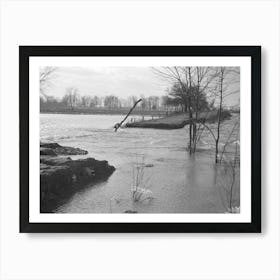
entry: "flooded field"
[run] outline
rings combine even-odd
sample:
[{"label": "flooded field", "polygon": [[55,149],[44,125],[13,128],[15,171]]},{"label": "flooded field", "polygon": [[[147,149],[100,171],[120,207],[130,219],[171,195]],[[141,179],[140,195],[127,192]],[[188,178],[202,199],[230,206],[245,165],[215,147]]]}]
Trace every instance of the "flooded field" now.
[{"label": "flooded field", "polygon": [[[214,158],[214,142],[209,133],[203,134],[199,142],[197,152],[191,156],[186,149],[187,145],[187,136],[188,126],[182,129],[168,130],[132,128],[123,128],[114,133],[113,126],[124,117],[120,115],[81,115],[59,114],[40,114],[40,135],[41,141],[47,141],[56,142],[62,145],[75,147],[87,150],[89,154],[85,156],[71,156],[72,159],[84,157],[93,157],[99,160],[107,160],[111,165],[115,166],[116,170],[107,181],[89,185],[81,191],[75,194],[64,204],[58,207],[55,211],[62,213],[121,213],[125,211],[136,211],[140,213],[223,213],[228,211],[229,203],[229,189],[233,183],[232,207],[239,207],[240,202],[239,179],[239,167],[235,168],[234,179],[229,165],[215,165]],[[224,122],[222,126],[221,144],[221,151],[225,142],[229,142],[224,152],[226,158],[230,161],[234,158],[236,149],[239,156],[239,135],[232,131],[233,127],[238,123],[239,115],[235,114],[231,119]],[[143,186],[151,197],[142,201],[133,201],[132,196],[132,191],[137,170],[141,165]],[[216,127],[213,123],[210,127]]]}]

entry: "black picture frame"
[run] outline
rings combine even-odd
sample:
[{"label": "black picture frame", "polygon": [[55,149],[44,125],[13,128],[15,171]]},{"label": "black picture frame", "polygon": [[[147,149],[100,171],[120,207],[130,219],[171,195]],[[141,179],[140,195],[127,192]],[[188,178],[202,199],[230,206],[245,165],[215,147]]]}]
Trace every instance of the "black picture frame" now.
[{"label": "black picture frame", "polygon": [[[20,232],[23,233],[75,233],[188,233],[261,233],[261,46],[19,46],[19,96],[20,104],[19,108],[20,124]],[[246,56],[251,57],[251,223],[33,223],[29,221],[29,58],[33,56]]]}]

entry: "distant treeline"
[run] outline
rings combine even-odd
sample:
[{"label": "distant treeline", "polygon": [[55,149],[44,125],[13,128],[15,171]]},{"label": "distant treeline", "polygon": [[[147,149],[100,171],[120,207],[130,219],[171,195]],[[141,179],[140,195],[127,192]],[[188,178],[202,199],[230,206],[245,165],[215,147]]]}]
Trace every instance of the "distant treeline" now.
[{"label": "distant treeline", "polygon": [[[120,98],[114,95],[110,95],[102,97],[97,96],[81,95],[78,93],[78,89],[73,87],[66,89],[66,94],[60,99],[49,95],[41,94],[40,101],[40,112],[45,113],[70,113],[101,114],[105,114],[107,113],[114,114],[124,113],[140,98],[136,96],[130,96],[126,98]],[[151,96],[147,97],[141,96],[142,101],[137,106],[134,111],[134,114],[150,114],[153,112],[160,115],[175,112],[184,112],[189,111],[183,102],[179,102],[177,99],[172,99],[167,95],[162,96]],[[214,105],[207,102],[206,98],[200,98],[199,103],[201,107],[201,110],[208,110],[214,109]]]},{"label": "distant treeline", "polygon": [[[40,108],[41,112],[90,112],[88,113],[97,112],[107,112],[108,110],[117,112],[124,111],[132,106],[140,98],[135,96],[130,96],[126,98],[120,98],[114,95],[110,95],[102,97],[85,95],[81,96],[76,88],[68,88],[65,95],[60,99],[56,98],[52,96],[45,95],[41,95],[40,100]],[[179,104],[169,104],[167,100],[169,98],[166,96],[159,97],[157,96],[151,96],[147,97],[141,96],[142,101],[135,109],[135,111],[140,112],[147,113],[153,111],[160,111],[164,112],[169,111],[181,111],[185,108]]]}]

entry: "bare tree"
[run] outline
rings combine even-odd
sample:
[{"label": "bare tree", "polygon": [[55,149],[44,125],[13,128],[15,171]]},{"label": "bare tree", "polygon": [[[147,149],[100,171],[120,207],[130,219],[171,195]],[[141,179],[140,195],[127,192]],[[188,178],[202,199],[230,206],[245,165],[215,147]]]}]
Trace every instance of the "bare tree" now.
[{"label": "bare tree", "polygon": [[74,87],[69,87],[67,88],[66,89],[66,93],[62,99],[62,102],[66,104],[68,106],[70,106],[71,110],[75,110],[73,109],[78,105],[79,99],[78,89]]},{"label": "bare tree", "polygon": [[170,82],[171,84],[172,85],[177,84],[179,93],[180,93],[183,104],[185,107],[185,111],[189,111],[189,150],[191,154],[192,152],[192,121],[193,123],[192,116],[192,109],[190,105],[190,83],[189,78],[190,76],[188,74],[190,70],[190,67],[178,67],[174,66],[174,67],[153,68],[154,72],[160,77],[166,81]]},{"label": "bare tree", "polygon": [[85,95],[86,96],[82,96],[81,99],[81,106],[86,107],[84,108],[89,107],[90,107],[91,103],[91,96]]},{"label": "bare tree", "polygon": [[[239,69],[236,69],[232,67],[220,67],[218,73],[218,113],[217,128],[217,132],[215,142],[215,162],[217,163],[221,160],[219,154],[219,146],[221,127],[222,118],[224,105],[224,101],[226,97],[235,93],[235,91],[228,91],[230,84],[232,84],[236,82],[236,73],[238,77],[237,80],[239,83]],[[230,75],[230,79],[228,81],[227,79]]]},{"label": "bare tree", "polygon": [[48,67],[41,67],[40,70],[39,82],[40,84],[40,93],[43,97],[47,99],[48,97],[45,92],[47,88],[51,85],[51,78],[53,78],[54,73],[57,69],[57,67],[52,67],[46,66]]},{"label": "bare tree", "polygon": [[[222,160],[222,156],[224,152],[225,146],[221,155],[220,154],[220,140],[222,125],[224,118],[224,103],[226,98],[231,95],[239,92],[239,87],[233,89],[232,87],[235,83],[239,83],[239,68],[233,67],[219,67],[213,74],[216,82],[216,86],[214,88],[215,93],[214,96],[213,103],[216,103],[217,111],[217,124],[214,128],[209,126],[204,122],[201,123],[202,126],[208,130],[213,138],[215,145],[215,162],[219,164]],[[232,129],[234,130],[237,124],[237,122]]]},{"label": "bare tree", "polygon": [[120,102],[118,97],[113,95],[108,95],[110,96],[106,96],[104,100],[104,106],[110,108],[110,109],[115,108],[119,108],[120,106]]},{"label": "bare tree", "polygon": [[224,89],[223,87],[224,83],[225,67],[221,67],[220,69],[219,78],[219,106],[218,113],[217,132],[217,136],[215,140],[215,162],[218,163],[219,144],[220,136],[220,132],[221,118],[223,106],[223,97]]},{"label": "bare tree", "polygon": [[91,97],[90,100],[90,107],[98,107],[96,106],[101,105],[101,99],[97,96],[93,96],[95,97]]},{"label": "bare tree", "polygon": [[[178,106],[179,103],[184,107],[184,111],[188,113],[189,131],[189,141],[188,148],[190,153],[195,153],[197,143],[205,129],[209,131],[215,142],[215,161],[219,162],[219,144],[220,140],[221,126],[224,116],[224,101],[226,97],[240,91],[237,89],[230,88],[232,84],[239,83],[239,68],[235,67],[193,67],[189,66],[183,67],[169,67],[153,68],[154,72],[161,78],[171,83],[171,88],[168,93],[167,103]],[[217,122],[216,131],[210,128],[206,123],[210,113],[213,115],[213,108],[217,113],[216,117]]]},{"label": "bare tree", "polygon": [[189,128],[189,141],[188,148],[190,153],[194,153],[196,149],[196,145],[198,137],[197,133],[198,129],[197,123],[201,121],[200,118],[200,112],[206,109],[208,103],[207,99],[208,99],[206,92],[210,84],[215,78],[214,72],[214,67],[179,67],[173,66],[175,67],[169,67],[153,68],[155,73],[163,79],[171,83],[171,89],[169,92],[169,99],[166,101],[175,106],[181,105],[188,114]]}]

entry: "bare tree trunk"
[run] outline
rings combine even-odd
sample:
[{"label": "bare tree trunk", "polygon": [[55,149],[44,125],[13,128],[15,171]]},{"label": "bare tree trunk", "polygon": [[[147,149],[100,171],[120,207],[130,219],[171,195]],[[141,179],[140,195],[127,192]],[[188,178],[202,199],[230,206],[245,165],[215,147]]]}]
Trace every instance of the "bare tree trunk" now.
[{"label": "bare tree trunk", "polygon": [[190,116],[189,131],[189,152],[191,155],[192,151],[192,125],[191,116]]},{"label": "bare tree trunk", "polygon": [[200,76],[199,67],[196,67],[197,85],[197,91],[195,93],[195,121],[193,127],[193,151],[195,154],[197,142],[197,125],[199,118],[198,113],[199,115],[199,107],[198,96],[200,93]]},{"label": "bare tree trunk", "polygon": [[191,89],[192,85],[191,80],[191,69],[192,68],[188,67],[188,71],[189,85],[189,91],[188,95],[189,105],[189,122],[190,120],[189,127],[189,153],[192,154],[193,150],[193,117],[192,111],[191,98],[190,93],[191,95]]},{"label": "bare tree trunk", "polygon": [[230,210],[232,210],[233,194],[233,188],[235,183],[236,177],[236,172],[235,167],[236,169],[237,155],[237,144],[236,142],[235,153],[234,158],[234,162],[232,168],[232,173],[233,171],[232,178],[232,183],[230,189],[230,193],[229,206]]},{"label": "bare tree trunk", "polygon": [[216,143],[215,160],[216,163],[220,162],[219,161],[218,157],[219,153],[219,145],[220,133],[220,129],[222,114],[223,96],[223,87],[224,73],[224,69],[225,68],[221,67],[220,78],[220,98],[218,114],[217,134]]},{"label": "bare tree trunk", "polygon": [[218,153],[218,148],[219,140],[217,137],[215,145],[215,163],[218,163],[219,162]]}]

